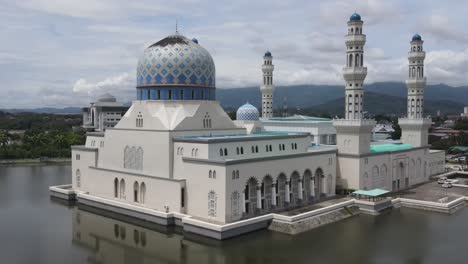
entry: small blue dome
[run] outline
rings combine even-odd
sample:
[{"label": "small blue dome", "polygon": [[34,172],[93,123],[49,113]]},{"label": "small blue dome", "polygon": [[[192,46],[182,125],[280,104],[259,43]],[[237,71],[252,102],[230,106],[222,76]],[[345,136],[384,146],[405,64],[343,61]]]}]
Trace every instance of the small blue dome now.
[{"label": "small blue dome", "polygon": [[270,51],[266,51],[264,55],[266,57],[271,57],[272,55]]},{"label": "small blue dome", "polygon": [[247,103],[238,108],[238,109],[236,113],[236,118],[237,120],[248,121],[254,121],[259,120],[259,112],[257,108],[249,103]]},{"label": "small blue dome", "polygon": [[412,41],[421,41],[422,39],[422,37],[418,34],[414,34],[412,38]]},{"label": "small blue dome", "polygon": [[195,38],[193,38],[192,41],[198,44],[198,40]]},{"label": "small blue dome", "polygon": [[355,13],[351,15],[350,20],[351,21],[361,21],[361,16],[359,14]]}]

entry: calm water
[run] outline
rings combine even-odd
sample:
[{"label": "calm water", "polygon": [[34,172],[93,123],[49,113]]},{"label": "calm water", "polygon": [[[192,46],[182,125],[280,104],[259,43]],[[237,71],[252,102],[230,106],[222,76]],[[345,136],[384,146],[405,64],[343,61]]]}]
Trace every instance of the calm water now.
[{"label": "calm water", "polygon": [[267,231],[261,231],[222,242],[181,236],[179,230],[172,231],[159,227],[127,222],[116,216],[103,216],[89,211],[91,209],[65,205],[49,198],[48,186],[70,183],[70,166],[33,166],[29,167],[0,167],[0,263],[263,263],[445,263],[468,263],[468,207],[451,216],[440,214],[407,209],[395,210],[379,217],[359,216],[296,236],[289,236]]}]

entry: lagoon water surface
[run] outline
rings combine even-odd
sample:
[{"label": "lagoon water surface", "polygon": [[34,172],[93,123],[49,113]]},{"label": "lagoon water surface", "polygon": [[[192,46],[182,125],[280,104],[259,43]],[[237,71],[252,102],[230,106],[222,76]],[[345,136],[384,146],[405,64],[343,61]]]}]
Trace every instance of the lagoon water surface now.
[{"label": "lagoon water surface", "polygon": [[134,221],[118,216],[79,206],[67,205],[49,197],[48,186],[71,183],[70,166],[54,166],[0,167],[0,251],[1,263],[182,263],[338,263],[468,263],[468,207],[450,215],[407,209],[395,209],[388,213],[377,217],[362,215],[298,235],[291,236],[264,230],[220,242],[197,237],[183,236],[180,231]]}]

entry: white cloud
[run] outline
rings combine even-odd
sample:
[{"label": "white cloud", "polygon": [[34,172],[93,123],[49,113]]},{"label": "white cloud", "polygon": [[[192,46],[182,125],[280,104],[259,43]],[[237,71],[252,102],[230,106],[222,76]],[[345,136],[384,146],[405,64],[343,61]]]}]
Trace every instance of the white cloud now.
[{"label": "white cloud", "polygon": [[125,92],[133,88],[130,88],[135,85],[135,78],[128,73],[123,73],[119,75],[106,78],[104,80],[96,82],[90,82],[83,78],[79,79],[73,86],[73,92],[77,93],[98,94],[110,91],[117,92]]},{"label": "white cloud", "polygon": [[342,69],[345,62],[345,49],[344,36],[347,30],[346,21],[355,10],[360,14],[365,22],[364,32],[367,36],[365,63],[369,69],[366,83],[378,81],[404,81],[407,73],[408,38],[416,31],[423,35],[427,52],[426,75],[431,83],[443,82],[452,85],[466,84],[468,80],[465,73],[468,69],[466,45],[467,37],[462,10],[468,8],[468,3],[456,2],[457,10],[445,10],[439,6],[452,6],[438,1],[419,1],[415,3],[401,0],[390,1],[380,0],[332,0],[328,1],[308,0],[285,1],[281,0],[259,1],[242,0],[229,2],[184,0],[180,1],[145,0],[137,1],[115,0],[84,0],[80,1],[64,0],[36,0],[10,1],[0,0],[4,2],[0,11],[0,33],[4,36],[0,50],[0,77],[3,85],[0,89],[0,103],[4,108],[27,104],[31,107],[85,104],[103,92],[110,92],[125,101],[133,99],[135,94],[135,72],[137,60],[144,48],[174,31],[175,20],[179,18],[179,28],[188,38],[196,37],[212,55],[216,63],[217,86],[221,88],[259,86],[261,82],[261,72],[262,54],[269,49],[274,55],[275,85],[304,84],[343,84]]},{"label": "white cloud", "polygon": [[459,29],[457,25],[449,19],[449,15],[432,14],[434,15],[429,16],[428,21],[424,21],[421,27],[425,32],[429,33],[429,37],[435,39],[439,41],[451,41],[449,40],[460,42],[464,44],[468,41],[468,34]]}]

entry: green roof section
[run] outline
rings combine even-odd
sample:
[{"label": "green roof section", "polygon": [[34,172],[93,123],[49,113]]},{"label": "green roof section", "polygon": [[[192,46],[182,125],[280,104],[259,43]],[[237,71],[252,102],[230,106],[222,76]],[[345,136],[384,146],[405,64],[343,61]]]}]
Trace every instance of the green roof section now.
[{"label": "green roof section", "polygon": [[403,150],[409,149],[413,148],[413,146],[409,144],[378,144],[376,145],[371,145],[370,148],[370,152],[372,153],[389,152]]},{"label": "green roof section", "polygon": [[325,118],[315,117],[300,115],[292,115],[294,116],[284,117],[277,117],[269,118],[268,120],[272,121],[293,122],[299,122],[297,121],[306,122],[331,122],[332,120],[333,119]]},{"label": "green roof section", "polygon": [[372,190],[358,190],[353,192],[353,194],[362,195],[373,197],[375,197],[383,195],[388,193],[390,192],[382,189],[374,189]]},{"label": "green roof section", "polygon": [[467,152],[468,152],[468,147],[466,146],[454,146],[449,149],[452,151]]}]

